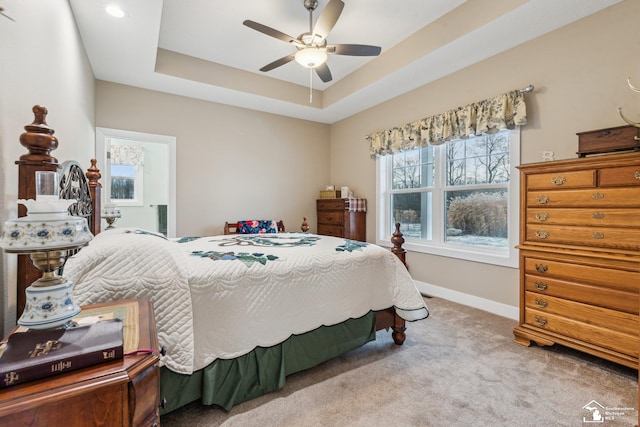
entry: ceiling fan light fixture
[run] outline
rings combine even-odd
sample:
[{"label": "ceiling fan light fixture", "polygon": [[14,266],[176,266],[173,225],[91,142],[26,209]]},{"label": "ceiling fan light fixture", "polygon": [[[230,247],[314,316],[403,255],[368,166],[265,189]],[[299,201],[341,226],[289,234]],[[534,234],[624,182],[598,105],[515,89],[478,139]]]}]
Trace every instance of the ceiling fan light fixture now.
[{"label": "ceiling fan light fixture", "polygon": [[323,64],[327,61],[327,56],[326,49],[323,49],[315,47],[306,47],[297,51],[295,55],[295,59],[298,63],[304,67],[309,68],[315,68]]}]

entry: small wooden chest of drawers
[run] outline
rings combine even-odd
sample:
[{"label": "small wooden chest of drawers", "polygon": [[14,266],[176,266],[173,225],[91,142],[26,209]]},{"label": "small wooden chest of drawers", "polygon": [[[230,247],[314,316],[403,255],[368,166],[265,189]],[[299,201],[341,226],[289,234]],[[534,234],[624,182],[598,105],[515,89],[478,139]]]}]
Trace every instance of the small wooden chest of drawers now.
[{"label": "small wooden chest of drawers", "polygon": [[366,212],[362,211],[351,211],[349,205],[349,199],[319,199],[316,201],[317,209],[317,233],[321,235],[326,235],[351,239],[361,241],[366,241]]},{"label": "small wooden chest of drawers", "polygon": [[640,153],[628,153],[580,159],[541,163],[521,166],[520,280],[521,284],[520,323],[513,331],[517,341],[527,346],[532,341],[542,345],[563,344],[632,367],[638,367],[639,330],[638,303],[640,280]]}]

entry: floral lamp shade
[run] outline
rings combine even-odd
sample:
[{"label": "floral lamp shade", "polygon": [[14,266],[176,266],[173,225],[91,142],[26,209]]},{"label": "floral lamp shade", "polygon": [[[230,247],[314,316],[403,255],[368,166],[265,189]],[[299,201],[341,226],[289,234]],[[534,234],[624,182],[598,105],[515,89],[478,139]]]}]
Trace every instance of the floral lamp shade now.
[{"label": "floral lamp shade", "polygon": [[[26,204],[28,211],[28,216],[6,221],[0,237],[0,247],[9,253],[27,253],[54,250],[61,250],[74,249],[85,245],[94,237],[89,230],[86,218],[82,217],[75,217],[68,215],[66,210],[69,205],[75,202],[74,200],[61,200],[57,203],[51,202],[46,203],[43,211],[43,207],[32,204],[33,200],[19,200],[19,203]],[[64,211],[60,212],[49,211],[50,207],[57,209],[63,207]]]}]

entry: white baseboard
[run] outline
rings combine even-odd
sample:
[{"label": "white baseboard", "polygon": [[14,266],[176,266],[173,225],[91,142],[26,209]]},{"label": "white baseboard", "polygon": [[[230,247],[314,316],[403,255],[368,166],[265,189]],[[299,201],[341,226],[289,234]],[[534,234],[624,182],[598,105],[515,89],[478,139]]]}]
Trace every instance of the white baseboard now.
[{"label": "white baseboard", "polygon": [[445,288],[419,281],[414,281],[417,288],[421,293],[427,296],[439,297],[454,302],[483,310],[495,314],[515,320],[519,320],[519,308],[505,304],[482,298]]}]

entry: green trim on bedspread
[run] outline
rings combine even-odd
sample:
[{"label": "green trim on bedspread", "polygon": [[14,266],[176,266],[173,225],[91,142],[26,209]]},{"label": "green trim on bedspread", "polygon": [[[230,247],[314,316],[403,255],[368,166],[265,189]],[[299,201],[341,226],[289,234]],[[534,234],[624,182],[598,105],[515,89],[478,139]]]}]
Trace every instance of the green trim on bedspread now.
[{"label": "green trim on bedspread", "polygon": [[199,399],[206,405],[218,405],[229,411],[234,405],[278,389],[285,385],[285,376],[307,369],[359,347],[375,339],[375,314],[370,312],[361,318],[348,320],[330,327],[324,326],[301,335],[293,335],[282,343],[268,348],[259,347],[247,354],[234,359],[226,360],[218,359],[206,367],[189,375],[174,373],[165,367],[161,368],[161,397],[167,400],[162,415]]}]

